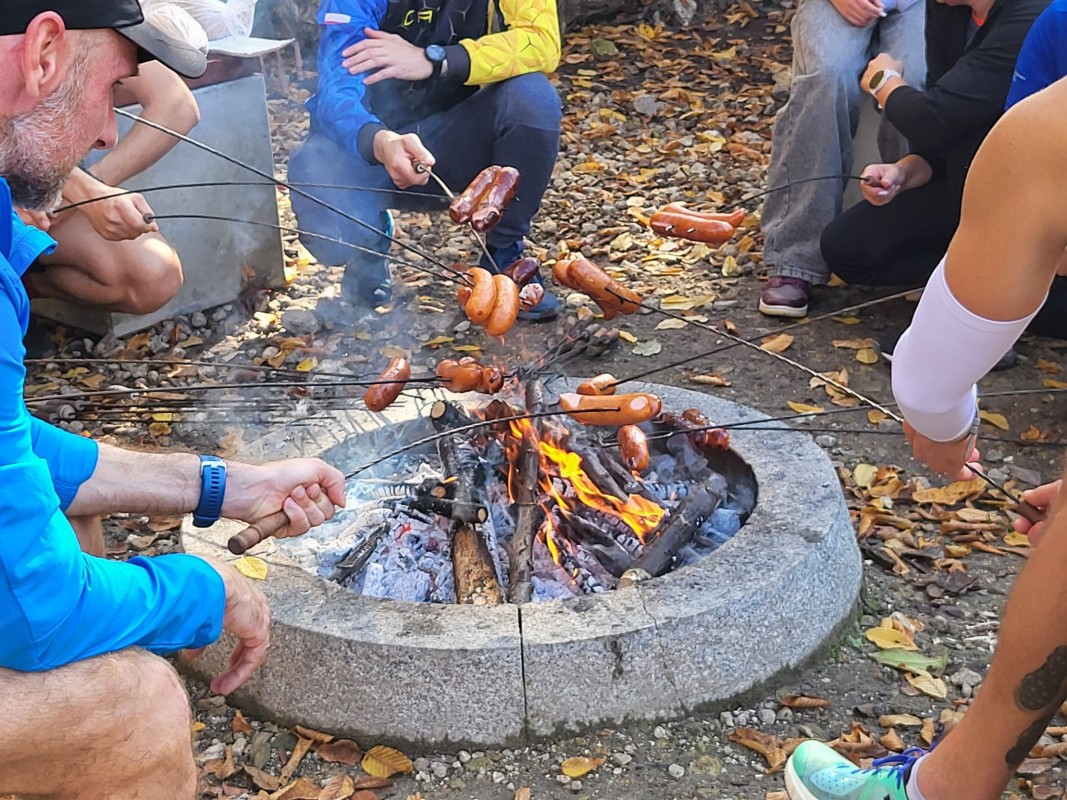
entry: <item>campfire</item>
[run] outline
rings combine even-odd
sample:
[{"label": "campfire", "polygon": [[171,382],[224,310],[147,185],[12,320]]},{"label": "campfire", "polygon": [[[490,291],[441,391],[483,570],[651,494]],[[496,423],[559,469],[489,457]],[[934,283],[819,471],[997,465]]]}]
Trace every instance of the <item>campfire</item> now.
[{"label": "campfire", "polygon": [[[693,409],[680,414],[662,413],[642,427],[648,438],[649,463],[640,473],[629,468],[620,452],[616,429],[582,425],[566,415],[544,414],[541,381],[530,377],[522,387],[514,380],[503,395],[485,404],[466,406],[442,399],[434,402],[423,419],[396,426],[398,436],[414,442],[431,430],[440,434],[434,445],[414,449],[401,460],[392,460],[386,472],[348,482],[348,509],[309,536],[278,542],[304,568],[362,595],[419,602],[488,604],[571,598],[628,586],[707,557],[739,530],[756,502],[749,485],[731,486],[714,465],[728,455],[724,442],[693,426],[703,416]],[[510,401],[525,393],[527,415]]]}]

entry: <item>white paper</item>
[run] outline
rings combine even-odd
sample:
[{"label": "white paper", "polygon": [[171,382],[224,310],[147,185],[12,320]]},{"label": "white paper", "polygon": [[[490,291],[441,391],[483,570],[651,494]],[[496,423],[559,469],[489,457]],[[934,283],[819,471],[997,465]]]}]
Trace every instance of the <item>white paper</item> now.
[{"label": "white paper", "polygon": [[209,53],[241,57],[257,57],[283,49],[294,41],[293,39],[279,40],[251,37],[236,37],[231,36],[209,42]]}]

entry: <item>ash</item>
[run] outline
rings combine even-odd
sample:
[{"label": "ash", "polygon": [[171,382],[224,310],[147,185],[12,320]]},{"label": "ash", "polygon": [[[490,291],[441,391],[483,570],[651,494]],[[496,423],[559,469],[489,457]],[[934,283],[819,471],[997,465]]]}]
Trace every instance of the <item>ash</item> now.
[{"label": "ash", "polygon": [[[425,453],[406,457],[388,476],[348,481],[347,506],[334,519],[300,538],[282,540],[278,544],[304,569],[364,596],[416,602],[451,603],[457,602],[450,539],[451,518],[411,507],[435,488],[447,487],[438,458]],[[534,602],[570,598],[614,589],[620,577],[644,551],[645,543],[622,519],[577,501],[574,487],[565,479],[554,475],[550,485],[570,507],[564,511],[548,493],[542,495],[546,521],[534,541],[532,585]],[[693,539],[676,553],[672,569],[682,568],[710,555],[738,531],[756,503],[754,488],[739,480],[729,486],[726,477],[710,467],[707,458],[682,435],[665,439],[666,445],[653,453],[649,470],[636,484],[642,497],[653,501],[670,516],[698,482],[709,486],[724,499],[694,533]],[[479,525],[499,584],[507,594],[509,543],[515,529],[514,507],[508,495],[506,450],[498,436],[461,444],[463,461],[484,479],[487,519]],[[602,461],[611,458],[612,447],[594,442],[581,429],[571,432],[572,440],[581,440],[582,449],[593,449]],[[546,524],[564,541],[554,557],[546,541]]]}]

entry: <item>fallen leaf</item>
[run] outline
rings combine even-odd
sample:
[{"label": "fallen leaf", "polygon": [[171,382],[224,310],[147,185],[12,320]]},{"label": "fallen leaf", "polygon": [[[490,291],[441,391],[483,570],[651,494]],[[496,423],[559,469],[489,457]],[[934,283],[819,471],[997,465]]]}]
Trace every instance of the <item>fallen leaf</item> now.
[{"label": "fallen leaf", "polygon": [[1028,536],[1018,532],[1013,531],[1004,536],[1004,543],[1009,546],[1018,547],[1030,547],[1031,543]]},{"label": "fallen leaf", "polygon": [[855,325],[860,323],[861,319],[855,316],[836,316],[831,318],[832,320],[841,324],[848,325]]},{"label": "fallen leaf", "polygon": [[[298,737],[288,761],[282,769],[279,777],[283,783],[288,781],[295,773],[304,757],[313,745],[313,741],[302,737]],[[316,786],[316,797],[318,790]]]},{"label": "fallen leaf", "polygon": [[922,720],[914,715],[908,714],[893,714],[880,716],[878,720],[879,725],[885,728],[906,727],[918,727],[922,725]]},{"label": "fallen leaf", "polygon": [[923,721],[923,725],[920,734],[920,739],[924,741],[928,746],[932,745],[933,741],[936,736],[936,731],[933,720],[928,718]]},{"label": "fallen leaf", "polygon": [[636,344],[632,349],[632,354],[640,356],[654,356],[662,351],[662,345],[657,339],[651,339]]},{"label": "fallen leaf", "polygon": [[799,414],[821,413],[824,409],[818,406],[810,405],[792,401],[787,401],[787,405],[790,409]]},{"label": "fallen leaf", "polygon": [[823,708],[832,705],[828,699],[816,696],[794,695],[786,695],[778,700],[784,706],[793,709],[802,709]]},{"label": "fallen leaf", "polygon": [[183,521],[183,517],[174,515],[175,516],[163,516],[150,518],[146,526],[154,532],[161,533],[180,529]]},{"label": "fallen leaf", "polygon": [[378,796],[375,792],[367,790],[358,790],[351,798],[351,800],[379,800]]},{"label": "fallen leaf", "polygon": [[373,776],[383,778],[388,778],[400,773],[410,773],[413,769],[413,764],[408,757],[396,749],[381,745],[372,748],[363,757],[361,765],[364,771]]},{"label": "fallen leaf", "polygon": [[325,761],[349,765],[358,763],[363,756],[363,751],[356,742],[346,739],[340,739],[332,742],[323,744],[318,747],[316,754]]},{"label": "fallen leaf", "polygon": [[687,327],[688,323],[686,321],[674,318],[669,318],[663,320],[656,325],[654,329],[659,330],[679,329]]},{"label": "fallen leaf", "polygon": [[879,743],[888,750],[895,752],[902,752],[905,748],[905,744],[901,738],[892,727],[886,734],[879,739]]},{"label": "fallen leaf", "polygon": [[393,782],[387,778],[382,778],[369,775],[358,775],[355,780],[355,786],[357,790],[366,789],[388,788],[393,786]]},{"label": "fallen leaf", "polygon": [[594,758],[582,756],[570,758],[564,761],[561,766],[562,773],[573,779],[580,778],[602,765],[606,760],[602,758]]},{"label": "fallen leaf", "polygon": [[1037,368],[1052,374],[1059,374],[1063,369],[1061,365],[1057,363],[1049,361],[1043,358],[1038,358],[1036,362]]},{"label": "fallen leaf", "polygon": [[288,354],[286,351],[279,351],[278,353],[266,360],[271,367],[280,368]]},{"label": "fallen leaf", "polygon": [[296,367],[296,371],[301,372],[310,372],[317,366],[318,362],[317,358],[313,357],[309,357],[300,361]]},{"label": "fallen leaf", "polygon": [[738,728],[729,734],[729,740],[761,754],[767,760],[769,767],[768,774],[777,771],[783,767],[787,759],[787,754],[778,737],[752,728]]},{"label": "fallen leaf", "polygon": [[914,687],[919,690],[924,694],[937,699],[944,699],[947,697],[948,689],[946,682],[941,678],[937,678],[925,672],[912,675],[913,674],[905,675],[905,679]]},{"label": "fallen leaf", "polygon": [[688,374],[687,379],[691,382],[702,385],[716,386],[721,387],[727,387],[732,386],[730,382],[722,376],[716,373],[698,374]]},{"label": "fallen leaf", "polygon": [[856,360],[864,364],[870,365],[878,362],[879,358],[878,354],[872,348],[864,348],[856,352]]},{"label": "fallen leaf", "polygon": [[948,658],[947,651],[938,657],[930,657],[917,653],[897,648],[899,649],[880,650],[870,655],[873,659],[884,665],[905,671],[909,671],[914,673],[929,672],[933,674],[942,674],[947,666]]},{"label": "fallen leaf", "polygon": [[455,341],[454,337],[441,336],[437,336],[425,342],[425,346],[432,348],[437,348],[445,344],[451,343]]},{"label": "fallen leaf", "polygon": [[326,782],[317,796],[317,800],[344,800],[352,795],[355,791],[354,783],[348,775],[342,774],[333,777]]},{"label": "fallen leaf", "polygon": [[1036,441],[1042,439],[1043,435],[1041,431],[1035,426],[1031,424],[1027,431],[1020,434],[1020,438],[1025,441]]},{"label": "fallen leaf", "polygon": [[327,743],[333,741],[334,735],[314,730],[300,725],[293,726],[292,732],[299,737],[310,740],[316,743]]},{"label": "fallen leaf", "polygon": [[321,790],[319,786],[306,777],[302,776],[294,782],[270,795],[270,800],[317,800]]},{"label": "fallen leaf", "polygon": [[515,793],[514,800],[531,800],[531,791],[529,787],[519,787]]},{"label": "fallen leaf", "polygon": [[204,339],[198,336],[191,336],[183,341],[179,342],[179,346],[183,348],[187,348],[204,344]]},{"label": "fallen leaf", "polygon": [[979,414],[980,419],[1002,430],[1007,431],[1011,428],[1005,416],[1001,414],[988,412],[980,409]]},{"label": "fallen leaf", "polygon": [[876,627],[865,631],[865,637],[881,649],[886,650],[896,648],[913,651],[917,651],[918,649],[911,637],[903,632],[892,628]]},{"label": "fallen leaf", "polygon": [[1042,383],[1046,388],[1055,389],[1067,389],[1067,382],[1059,381],[1051,379],[1045,379]]},{"label": "fallen leaf", "polygon": [[870,424],[877,425],[881,422],[887,419],[887,415],[881,411],[876,409],[872,409],[867,412],[867,418]]},{"label": "fallen leaf", "polygon": [[277,790],[281,783],[278,778],[255,767],[248,764],[244,764],[243,769],[257,787],[271,792]]},{"label": "fallen leaf", "polygon": [[764,337],[761,341],[760,348],[766,351],[774,353],[780,353],[787,349],[794,342],[794,337],[789,334],[782,333]]},{"label": "fallen leaf", "polygon": [[920,504],[931,503],[936,503],[944,505],[953,505],[959,503],[965,498],[984,491],[986,484],[985,480],[979,476],[967,481],[957,481],[942,487],[935,487],[913,491],[912,497],[913,501]]},{"label": "fallen leaf", "polygon": [[151,436],[158,437],[169,435],[171,432],[171,427],[167,423],[161,422],[153,422],[148,427],[148,431]]},{"label": "fallen leaf", "polygon": [[466,345],[459,345],[452,348],[455,352],[479,352],[483,349],[478,345],[472,345],[468,344]]},{"label": "fallen leaf", "polygon": [[739,335],[739,329],[736,324],[729,320],[724,320],[722,324],[724,330],[729,333],[733,335]]},{"label": "fallen leaf", "polygon": [[724,258],[720,273],[725,277],[737,277],[743,274],[743,270],[733,255],[728,255]]},{"label": "fallen leaf", "polygon": [[877,468],[873,465],[864,463],[860,463],[853,469],[853,479],[858,487],[865,488],[869,487],[877,474]]},{"label": "fallen leaf", "polygon": [[266,563],[263,559],[253,556],[243,556],[232,563],[234,568],[242,574],[251,579],[258,580],[265,580],[268,573],[268,567]]},{"label": "fallen leaf", "polygon": [[234,733],[245,734],[250,734],[254,731],[245,718],[242,712],[238,709],[236,712],[231,726]]},{"label": "fallen leaf", "polygon": [[619,333],[619,338],[628,343],[632,344],[636,344],[638,340],[636,336],[628,331],[620,330]]},{"label": "fallen leaf", "polygon": [[717,297],[713,294],[691,297],[677,295],[670,295],[663,298],[660,302],[660,308],[665,310],[680,311],[685,311],[694,309],[712,303]]},{"label": "fallen leaf", "polygon": [[858,339],[838,340],[832,340],[833,347],[838,348],[860,350],[873,348],[874,344],[874,339],[870,338],[862,338]]}]

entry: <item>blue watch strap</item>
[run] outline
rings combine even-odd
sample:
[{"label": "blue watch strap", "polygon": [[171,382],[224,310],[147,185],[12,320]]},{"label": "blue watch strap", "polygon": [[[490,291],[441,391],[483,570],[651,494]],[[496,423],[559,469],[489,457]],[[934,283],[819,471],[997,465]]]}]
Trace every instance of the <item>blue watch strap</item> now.
[{"label": "blue watch strap", "polygon": [[200,455],[200,472],[202,484],[199,502],[193,517],[193,524],[197,527],[209,527],[220,519],[226,484],[226,464],[220,457]]}]

